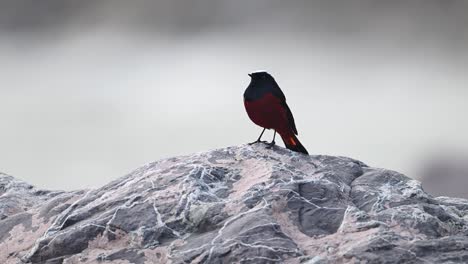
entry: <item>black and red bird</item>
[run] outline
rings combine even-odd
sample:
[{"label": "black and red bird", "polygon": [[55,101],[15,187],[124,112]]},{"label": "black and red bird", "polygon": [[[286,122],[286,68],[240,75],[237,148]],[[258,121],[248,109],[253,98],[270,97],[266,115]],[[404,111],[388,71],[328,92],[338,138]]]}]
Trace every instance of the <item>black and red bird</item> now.
[{"label": "black and red bird", "polygon": [[273,77],[265,71],[250,73],[251,81],[244,93],[244,104],[249,118],[257,125],[264,128],[258,139],[251,144],[260,142],[265,129],[274,129],[273,141],[269,144],[271,148],[275,143],[276,132],[278,132],[282,138],[286,147],[290,150],[303,153],[308,154],[307,150],[300,142],[296,136],[298,133],[295,124],[294,118],[291,111],[286,102],[285,96]]}]

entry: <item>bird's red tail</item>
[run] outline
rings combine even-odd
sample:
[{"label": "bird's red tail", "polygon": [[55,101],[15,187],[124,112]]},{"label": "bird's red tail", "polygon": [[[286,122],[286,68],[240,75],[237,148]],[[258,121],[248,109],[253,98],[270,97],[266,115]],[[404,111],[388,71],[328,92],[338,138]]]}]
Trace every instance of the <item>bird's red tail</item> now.
[{"label": "bird's red tail", "polygon": [[303,153],[308,155],[308,153],[304,146],[301,144],[297,137],[293,134],[291,135],[284,135],[286,136],[281,135],[281,136],[286,147],[287,148],[293,151]]}]

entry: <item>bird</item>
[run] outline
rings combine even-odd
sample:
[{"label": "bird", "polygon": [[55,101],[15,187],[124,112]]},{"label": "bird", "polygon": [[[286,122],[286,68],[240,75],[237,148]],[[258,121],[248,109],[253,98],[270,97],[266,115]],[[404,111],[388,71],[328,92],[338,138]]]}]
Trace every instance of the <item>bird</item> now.
[{"label": "bird", "polygon": [[286,102],[286,97],[273,77],[265,71],[258,71],[247,74],[252,78],[244,93],[244,105],[249,118],[257,125],[264,128],[257,140],[248,144],[255,144],[260,142],[265,143],[267,141],[261,141],[261,138],[266,129],[274,129],[273,140],[268,145],[268,149],[276,145],[275,140],[276,132],[280,135],[287,149],[309,155],[308,152],[298,139],[296,135],[298,135],[293,115],[289,107]]}]

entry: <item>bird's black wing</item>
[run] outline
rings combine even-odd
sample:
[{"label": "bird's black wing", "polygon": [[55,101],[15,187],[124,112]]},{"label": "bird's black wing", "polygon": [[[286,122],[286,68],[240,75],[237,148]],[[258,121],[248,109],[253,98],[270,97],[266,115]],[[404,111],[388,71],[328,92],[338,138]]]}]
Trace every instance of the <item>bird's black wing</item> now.
[{"label": "bird's black wing", "polygon": [[278,87],[280,86],[276,86],[273,90],[273,95],[281,99],[281,103],[284,108],[286,109],[287,113],[287,117],[290,125],[296,135],[298,135],[297,129],[296,127],[294,118],[292,113],[289,107],[286,102],[286,98],[284,94],[280,88]]},{"label": "bird's black wing", "polygon": [[294,133],[297,135],[298,135],[298,134],[295,123],[294,118],[290,109],[286,103],[286,101],[284,101],[283,106],[286,108],[288,120],[290,125],[291,125],[292,128]]}]

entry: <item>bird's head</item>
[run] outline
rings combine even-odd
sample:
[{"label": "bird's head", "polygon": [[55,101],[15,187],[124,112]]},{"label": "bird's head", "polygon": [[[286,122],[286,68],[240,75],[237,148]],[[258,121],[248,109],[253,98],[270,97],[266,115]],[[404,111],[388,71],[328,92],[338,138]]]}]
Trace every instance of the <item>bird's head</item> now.
[{"label": "bird's head", "polygon": [[263,82],[269,82],[274,81],[274,79],[270,74],[265,71],[257,71],[255,72],[254,72],[247,74],[251,77],[252,81]]},{"label": "bird's head", "polygon": [[279,90],[279,86],[271,75],[265,71],[258,71],[247,74],[252,78],[244,94],[244,99],[248,101],[254,100],[259,98],[266,93],[272,93],[275,89]]},{"label": "bird's head", "polygon": [[278,85],[273,77],[268,72],[264,71],[258,71],[250,73],[249,72],[250,80],[250,85],[256,88],[257,89],[264,87],[265,88],[271,87],[278,86]]}]

